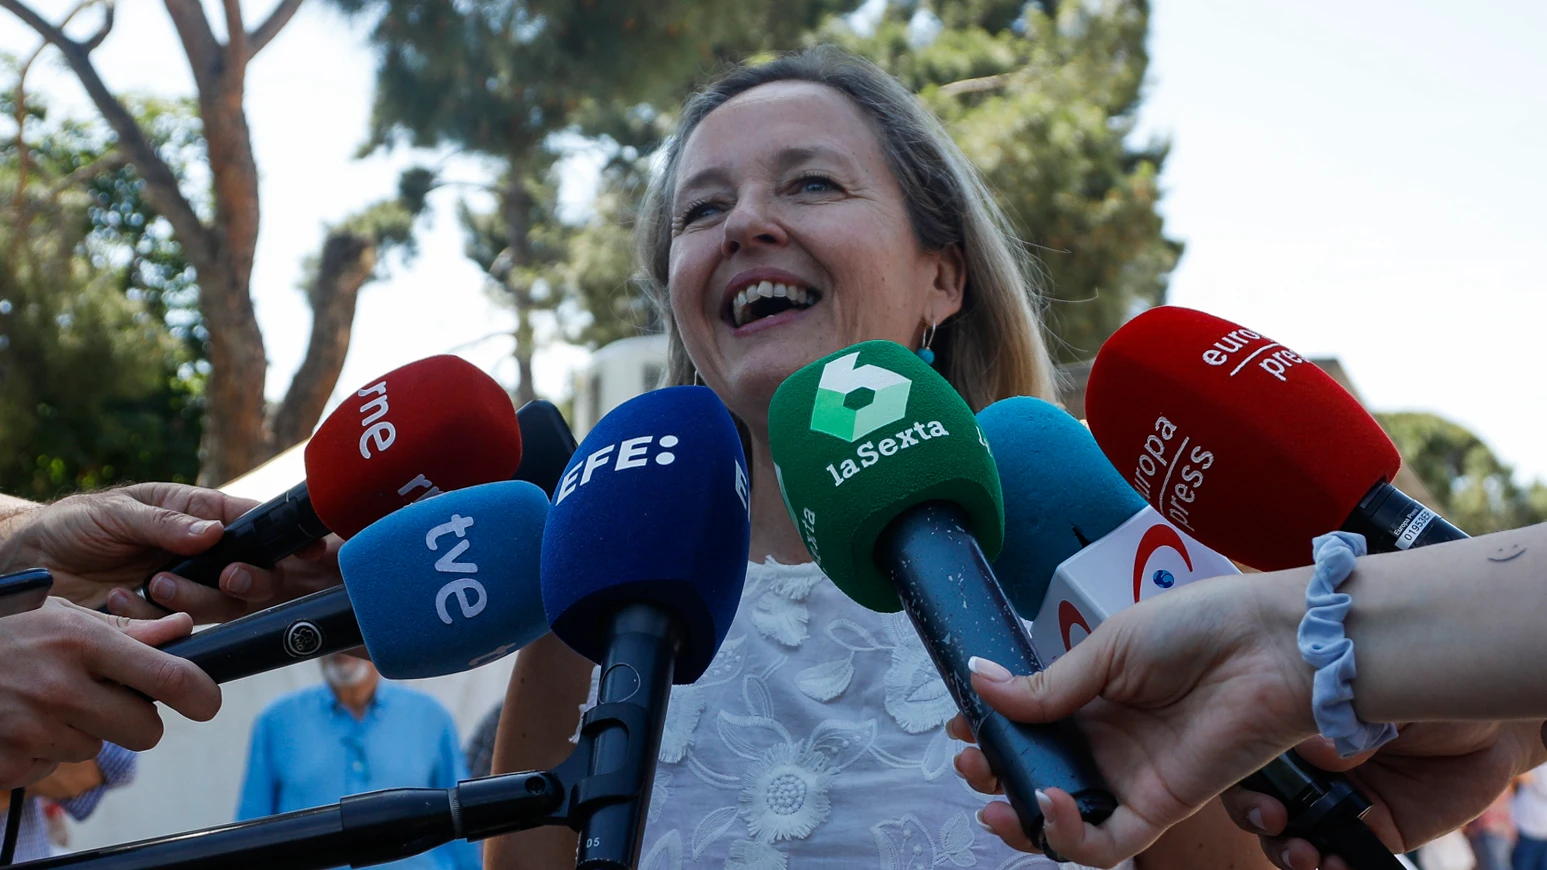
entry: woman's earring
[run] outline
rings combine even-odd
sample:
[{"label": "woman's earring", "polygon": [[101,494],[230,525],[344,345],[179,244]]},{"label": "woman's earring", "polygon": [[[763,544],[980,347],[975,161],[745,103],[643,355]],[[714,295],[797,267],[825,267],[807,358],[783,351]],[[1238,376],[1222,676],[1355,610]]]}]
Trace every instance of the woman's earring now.
[{"label": "woman's earring", "polygon": [[934,338],[937,327],[937,323],[931,322],[926,329],[923,337],[922,344],[916,353],[923,362],[927,365],[933,366],[935,361],[935,353],[930,347]]},{"label": "woman's earring", "polygon": [[694,372],[694,380],[693,384],[696,386],[701,386],[702,384],[701,378],[699,372],[695,367]]}]

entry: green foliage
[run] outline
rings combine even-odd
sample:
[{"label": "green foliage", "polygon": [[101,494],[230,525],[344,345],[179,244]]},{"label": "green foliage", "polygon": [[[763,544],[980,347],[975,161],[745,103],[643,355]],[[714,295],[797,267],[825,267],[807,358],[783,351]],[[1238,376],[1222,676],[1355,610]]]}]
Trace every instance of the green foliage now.
[{"label": "green foliage", "polygon": [[1392,438],[1408,464],[1438,500],[1446,518],[1469,534],[1478,535],[1529,525],[1547,520],[1547,484],[1536,480],[1524,489],[1515,483],[1513,469],[1502,462],[1480,438],[1462,426],[1433,414],[1417,412],[1377,413],[1376,418]]},{"label": "green foliage", "polygon": [[733,4],[711,0],[505,0],[490,2],[433,0],[333,0],[344,11],[378,15],[372,37],[379,59],[371,148],[399,137],[422,147],[450,143],[490,156],[520,158],[542,145],[550,133],[567,128],[592,106],[668,105],[681,98],[682,88],[708,67],[750,51],[789,43],[833,11],[853,7],[853,0],[747,0]]},{"label": "green foliage", "polygon": [[632,190],[644,156],[658,148],[669,111],[703,73],[752,52],[789,46],[835,11],[851,10],[859,0],[747,0],[733,4],[711,0],[506,0],[488,3],[436,0],[333,0],[345,12],[378,15],[372,37],[379,60],[371,136],[365,150],[401,142],[422,146],[453,145],[500,161],[495,209],[486,215],[461,204],[468,254],[499,283],[501,297],[517,311],[516,356],[525,382],[534,346],[533,311],[553,311],[566,339],[591,346],[658,325],[640,298],[626,291],[632,269],[628,229],[633,201],[603,195],[589,221],[574,227],[559,220],[554,165],[577,136],[608,149],[615,158],[608,174],[610,191]]},{"label": "green foliage", "polygon": [[[99,126],[49,122],[44,107],[33,99],[25,139],[18,141],[17,130],[0,131],[0,256],[0,490],[38,500],[127,480],[193,480],[198,473],[206,333],[198,313],[195,277],[167,225],[143,200],[143,180],[112,156],[111,137]],[[196,120],[179,106],[143,103],[136,108],[165,151],[174,156],[202,148]]]},{"label": "green foliage", "polygon": [[[1147,0],[1097,0],[1076,4],[975,0],[937,4],[932,29],[916,26],[931,17],[924,4],[893,0],[872,32],[856,33],[843,14],[859,5],[851,0],[723,3],[704,0],[514,0],[485,4],[398,0],[334,0],[346,9],[381,13],[373,39],[381,55],[371,146],[402,140],[421,145],[450,144],[506,160],[508,169],[526,177],[519,189],[530,193],[514,212],[507,198],[492,215],[463,217],[471,232],[470,255],[488,268],[512,242],[511,218],[518,219],[534,249],[515,256],[527,271],[506,285],[534,288],[534,303],[557,311],[566,339],[591,346],[661,326],[632,287],[631,211],[642,191],[646,167],[685,94],[726,63],[822,41],[839,43],[897,75],[940,115],[959,144],[981,169],[1043,264],[1055,353],[1063,361],[1086,359],[1131,314],[1165,300],[1167,279],[1183,248],[1163,233],[1158,178],[1168,150],[1165,142],[1131,143],[1147,65]],[[577,135],[613,155],[590,217],[574,227],[558,221],[550,189],[552,157]]]},{"label": "green foliage", "polygon": [[840,26],[829,28],[826,35],[898,76],[936,111],[967,156],[978,166],[1047,270],[1042,290],[1051,302],[1048,327],[1057,339],[1052,349],[1061,362],[1089,359],[1105,339],[1134,313],[1164,301],[1168,277],[1183,247],[1165,236],[1156,206],[1161,194],[1157,181],[1169,147],[1162,141],[1137,147],[1130,142],[1147,65],[1148,3],[1143,0],[1116,0],[1060,5],[1054,18],[1035,5],[1010,14],[1012,3],[981,1],[944,5],[938,35],[921,45],[910,25],[913,13],[893,3],[872,35],[860,37]]}]

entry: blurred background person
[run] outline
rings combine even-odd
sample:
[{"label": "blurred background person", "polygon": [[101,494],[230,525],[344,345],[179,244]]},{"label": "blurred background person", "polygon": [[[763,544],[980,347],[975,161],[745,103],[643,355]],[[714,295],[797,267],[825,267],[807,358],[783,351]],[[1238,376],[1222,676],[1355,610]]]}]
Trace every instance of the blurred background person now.
[{"label": "blurred background person", "polygon": [[1542,765],[1532,770],[1518,779],[1512,804],[1517,836],[1512,858],[1513,870],[1547,870],[1547,765]]},{"label": "blurred background person", "polygon": [[[274,701],[256,720],[237,815],[239,821],[333,803],[348,795],[395,787],[449,788],[468,776],[453,722],[445,707],[428,695],[384,682],[371,662],[345,654],[333,654],[320,660],[325,684],[296,691]],[[480,866],[475,845],[459,840],[387,867],[466,870]]]},{"label": "blurred background person", "polygon": [[[96,759],[59,765],[50,775],[28,786],[20,823],[14,861],[19,862],[44,858],[56,853],[56,837],[51,836],[48,814],[52,804],[56,805],[75,820],[83,820],[92,814],[106,791],[132,782],[136,773],[137,753],[111,743],[104,743]],[[0,810],[0,830],[8,823],[8,814]]]},{"label": "blurred background person", "polygon": [[1510,870],[1512,850],[1516,834],[1511,804],[1513,800],[1513,787],[1505,790],[1483,814],[1466,826],[1464,830],[1472,848],[1477,870]]}]

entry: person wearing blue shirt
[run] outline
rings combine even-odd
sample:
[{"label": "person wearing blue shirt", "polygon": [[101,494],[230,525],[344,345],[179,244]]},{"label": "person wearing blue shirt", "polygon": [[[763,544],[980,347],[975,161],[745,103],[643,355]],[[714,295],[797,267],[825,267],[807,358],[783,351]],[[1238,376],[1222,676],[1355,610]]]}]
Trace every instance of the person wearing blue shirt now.
[{"label": "person wearing blue shirt", "polygon": [[[326,684],[296,691],[276,699],[256,720],[236,820],[241,821],[334,803],[347,795],[398,787],[449,788],[468,775],[450,714],[434,699],[422,693],[382,682],[372,663],[340,653],[321,660]],[[430,870],[470,870],[481,866],[476,845],[456,840],[425,853],[384,866]]]}]

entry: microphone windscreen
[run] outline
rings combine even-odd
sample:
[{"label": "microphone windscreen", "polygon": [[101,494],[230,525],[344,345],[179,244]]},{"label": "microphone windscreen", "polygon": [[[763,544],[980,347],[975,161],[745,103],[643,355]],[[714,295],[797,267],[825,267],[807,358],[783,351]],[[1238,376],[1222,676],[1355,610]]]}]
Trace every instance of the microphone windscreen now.
[{"label": "microphone windscreen", "polygon": [[1396,475],[1401,459],[1390,439],[1357,400],[1312,362],[1258,332],[1198,311],[1166,305],[1138,315],[1107,340],[1092,366],[1085,405],[1092,433],[1112,463],[1163,516],[1214,550],[1260,570],[1278,570],[1311,563],[1311,539],[1342,526],[1371,487]]},{"label": "microphone windscreen", "polygon": [[1089,544],[1105,537],[1144,508],[1145,502],[1109,462],[1086,427],[1061,408],[1034,397],[1016,397],[998,401],[979,412],[977,419],[992,449],[1003,492],[1006,531],[1004,545],[992,566],[1008,598],[1024,619],[1036,617],[1057,568]]},{"label": "microphone windscreen", "polygon": [[558,483],[577,446],[574,436],[558,408],[548,401],[538,399],[523,405],[516,413],[521,433],[521,460],[514,479],[529,481],[539,487],[551,498],[556,491]]},{"label": "microphone windscreen", "polygon": [[471,364],[455,356],[439,354],[393,370],[351,394],[319,427],[304,451],[308,488],[317,517],[333,532],[347,539],[374,521],[425,496],[513,477],[521,461],[521,432],[510,398],[498,383]]},{"label": "microphone windscreen", "polygon": [[999,479],[986,442],[968,405],[946,380],[914,353],[891,341],[869,341],[850,346],[792,373],[776,391],[769,408],[769,439],[780,487],[788,509],[811,555],[828,577],[856,602],[874,611],[893,612],[902,608],[888,575],[880,567],[874,554],[878,539],[889,523],[909,508],[930,501],[952,502],[962,508],[986,557],[995,558],[1003,540],[1004,518]]},{"label": "microphone windscreen", "polygon": [[622,605],[650,602],[672,611],[684,633],[673,676],[676,683],[692,683],[709,665],[733,621],[744,586],[750,537],[750,491],[743,448],[734,421],[717,396],[706,387],[684,386],[651,391],[621,404],[602,418],[580,444],[558,485],[543,542],[542,589],[544,607],[556,636],[597,664],[607,655],[613,613]]},{"label": "microphone windscreen", "polygon": [[549,630],[542,605],[539,573],[544,522],[549,509],[547,498],[535,485],[518,481],[501,481],[462,489],[414,503],[375,522],[346,542],[339,551],[339,566],[367,648],[380,673],[391,679],[423,678],[464,671],[493,661],[530,643]]}]

